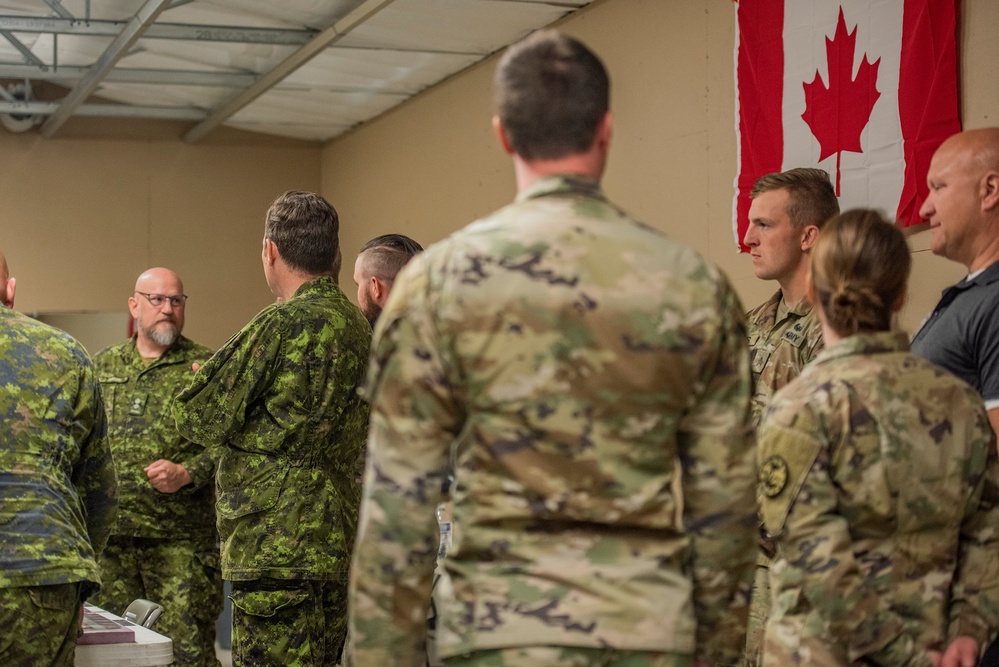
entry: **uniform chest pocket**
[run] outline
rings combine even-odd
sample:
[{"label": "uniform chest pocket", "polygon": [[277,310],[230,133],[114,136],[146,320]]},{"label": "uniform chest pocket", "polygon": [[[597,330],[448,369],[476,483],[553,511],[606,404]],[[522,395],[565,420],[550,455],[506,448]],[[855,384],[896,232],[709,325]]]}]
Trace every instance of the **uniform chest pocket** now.
[{"label": "uniform chest pocket", "polygon": [[116,409],[121,407],[128,379],[111,376],[98,377],[101,392],[108,420],[113,423]]},{"label": "uniform chest pocket", "polygon": [[795,438],[792,446],[764,446],[760,452],[760,464],[758,470],[758,487],[760,498],[761,514],[765,528],[768,534],[776,539],[782,532],[788,515],[798,496],[801,489],[821,450],[821,446],[816,442]]}]

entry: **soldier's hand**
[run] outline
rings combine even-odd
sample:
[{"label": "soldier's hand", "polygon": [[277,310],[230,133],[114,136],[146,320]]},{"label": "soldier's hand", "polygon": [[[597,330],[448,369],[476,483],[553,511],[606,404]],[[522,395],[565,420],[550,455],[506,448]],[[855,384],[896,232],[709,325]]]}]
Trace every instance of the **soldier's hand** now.
[{"label": "soldier's hand", "polygon": [[173,493],[192,482],[190,475],[183,466],[164,459],[160,459],[144,468],[151,485],[157,490],[164,493]]},{"label": "soldier's hand", "polygon": [[959,636],[952,641],[945,651],[939,664],[940,667],[975,667],[978,663],[979,646],[976,640],[967,636]]},{"label": "soldier's hand", "polygon": [[191,367],[193,372],[196,373],[200,370],[201,366],[202,365],[196,362],[193,362]]}]

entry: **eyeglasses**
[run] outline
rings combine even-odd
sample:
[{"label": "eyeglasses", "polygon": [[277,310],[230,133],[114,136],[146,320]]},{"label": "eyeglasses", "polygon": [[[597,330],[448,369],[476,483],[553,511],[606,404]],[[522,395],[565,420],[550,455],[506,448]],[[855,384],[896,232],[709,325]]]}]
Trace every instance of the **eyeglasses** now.
[{"label": "eyeglasses", "polygon": [[188,296],[184,294],[174,295],[169,296],[158,294],[151,294],[137,291],[135,292],[145,297],[149,301],[151,305],[158,308],[164,305],[168,300],[170,304],[174,309],[179,309],[184,307]]}]

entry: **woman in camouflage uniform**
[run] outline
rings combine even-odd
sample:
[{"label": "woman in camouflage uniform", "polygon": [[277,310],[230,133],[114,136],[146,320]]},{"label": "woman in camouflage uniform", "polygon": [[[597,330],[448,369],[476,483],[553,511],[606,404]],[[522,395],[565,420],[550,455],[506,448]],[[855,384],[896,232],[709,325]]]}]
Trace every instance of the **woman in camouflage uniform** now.
[{"label": "woman in camouflage uniform", "polygon": [[765,529],[778,545],[770,576],[772,607],[764,639],[764,665],[852,665],[929,666],[961,654],[976,655],[999,630],[999,469],[994,438],[980,397],[962,381],[910,353],[904,334],[891,332],[891,319],[904,300],[911,259],[902,233],[873,211],[855,210],[831,219],[816,245],[810,270],[809,294],[824,328],[825,350],[798,378],[778,393],[763,417],[759,438],[759,490]]}]

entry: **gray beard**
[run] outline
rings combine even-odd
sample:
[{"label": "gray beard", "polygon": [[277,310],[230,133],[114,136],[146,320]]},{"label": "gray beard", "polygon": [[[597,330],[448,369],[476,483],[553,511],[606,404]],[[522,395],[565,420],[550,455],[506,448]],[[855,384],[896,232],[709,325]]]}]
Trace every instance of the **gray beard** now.
[{"label": "gray beard", "polygon": [[180,332],[175,323],[169,322],[165,322],[169,326],[162,329],[152,328],[141,328],[142,333],[158,345],[166,347],[170,346],[178,339]]}]

